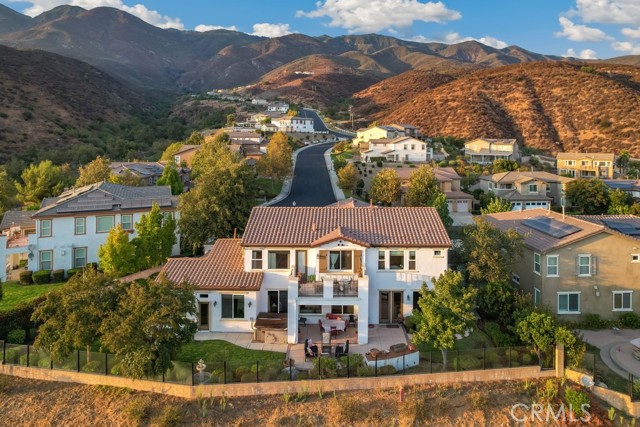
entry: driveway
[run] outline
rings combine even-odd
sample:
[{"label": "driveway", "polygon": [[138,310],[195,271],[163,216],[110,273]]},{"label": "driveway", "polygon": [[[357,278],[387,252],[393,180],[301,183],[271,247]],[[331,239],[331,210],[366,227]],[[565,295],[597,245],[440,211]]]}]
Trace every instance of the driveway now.
[{"label": "driveway", "polygon": [[300,151],[297,157],[292,186],[289,196],[271,206],[293,206],[294,201],[296,206],[324,206],[336,202],[325,161],[324,154],[332,145],[323,143]]}]

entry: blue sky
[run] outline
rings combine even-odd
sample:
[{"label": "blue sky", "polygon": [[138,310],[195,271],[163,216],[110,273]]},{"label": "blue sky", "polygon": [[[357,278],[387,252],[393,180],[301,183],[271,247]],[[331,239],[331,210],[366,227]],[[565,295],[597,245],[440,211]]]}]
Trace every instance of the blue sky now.
[{"label": "blue sky", "polygon": [[120,8],[158,27],[202,31],[221,27],[274,38],[294,31],[314,36],[325,34],[332,36],[347,34],[378,33],[418,41],[437,41],[452,43],[473,39],[495,47],[515,45],[540,53],[591,58],[603,58],[640,53],[640,0],[445,0],[439,1],[417,0],[218,0],[143,0],[139,3],[127,0],[34,0],[30,1],[0,0],[5,5],[32,16],[62,4],[71,4],[89,8],[104,6]]}]

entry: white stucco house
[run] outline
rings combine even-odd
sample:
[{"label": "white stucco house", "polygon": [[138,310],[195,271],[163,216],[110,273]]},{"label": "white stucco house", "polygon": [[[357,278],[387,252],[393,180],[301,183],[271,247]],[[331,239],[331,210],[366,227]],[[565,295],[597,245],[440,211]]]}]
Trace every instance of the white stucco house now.
[{"label": "white stucco house", "polygon": [[286,132],[309,133],[314,133],[314,122],[313,118],[300,117],[296,116],[286,116],[284,117],[276,118],[272,119],[271,124],[276,126],[279,131]]},{"label": "white stucco house", "polygon": [[200,330],[220,332],[252,332],[257,318],[266,314],[279,315],[283,322],[287,343],[298,343],[298,323],[302,317],[309,323],[316,323],[328,313],[352,319],[357,325],[358,344],[368,343],[369,324],[388,324],[400,322],[416,307],[421,285],[446,271],[451,241],[435,209],[428,207],[376,207],[350,203],[318,207],[255,207],[251,214],[242,239],[218,239],[209,253],[201,258],[170,258],[163,270],[169,279],[175,281],[186,280],[196,285]]},{"label": "white stucco house", "polygon": [[267,112],[287,113],[290,107],[288,103],[278,102],[274,102],[276,103],[270,103],[267,107]]},{"label": "white stucco house", "polygon": [[[131,233],[131,238],[136,236],[134,225],[138,222],[143,214],[148,213],[155,202],[163,212],[178,219],[177,204],[177,197],[171,195],[171,190],[168,186],[134,187],[101,182],[79,188],[67,190],[58,197],[44,199],[40,209],[31,216],[36,226],[35,233],[28,235],[28,244],[23,248],[28,257],[28,269],[32,271],[80,268],[91,262],[98,262],[98,249],[105,241],[110,230],[118,224]],[[179,254],[179,235],[172,252],[175,255]],[[2,245],[0,240],[0,260],[2,256],[7,244]]]},{"label": "white stucco house", "polygon": [[361,157],[363,160],[370,162],[380,158],[384,158],[388,161],[403,162],[401,161],[418,162],[429,162],[433,157],[433,152],[432,148],[428,146],[427,142],[411,137],[402,136],[392,139],[385,138],[381,139],[372,139],[367,142],[363,142],[359,145]]}]

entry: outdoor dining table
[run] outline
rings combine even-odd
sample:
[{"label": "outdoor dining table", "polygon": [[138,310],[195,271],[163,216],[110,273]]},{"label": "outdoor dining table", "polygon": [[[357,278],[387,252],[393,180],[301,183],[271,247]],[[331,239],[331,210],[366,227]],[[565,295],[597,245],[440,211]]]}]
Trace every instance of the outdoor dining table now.
[{"label": "outdoor dining table", "polygon": [[322,325],[325,330],[330,331],[331,327],[335,327],[337,331],[345,331],[346,327],[346,323],[344,320],[338,319],[322,319]]}]

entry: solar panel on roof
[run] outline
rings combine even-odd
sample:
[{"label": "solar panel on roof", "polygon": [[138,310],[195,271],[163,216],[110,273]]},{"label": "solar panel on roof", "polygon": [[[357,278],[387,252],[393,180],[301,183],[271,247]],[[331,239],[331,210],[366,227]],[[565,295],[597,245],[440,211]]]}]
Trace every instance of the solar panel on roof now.
[{"label": "solar panel on roof", "polygon": [[558,239],[566,237],[582,230],[581,228],[547,217],[535,217],[523,221],[523,225]]},{"label": "solar panel on roof", "polygon": [[635,236],[640,236],[640,221],[633,219],[627,219],[629,220],[621,219],[603,219],[602,221],[606,226],[610,228],[626,235]]}]

